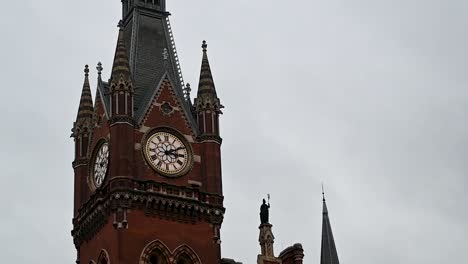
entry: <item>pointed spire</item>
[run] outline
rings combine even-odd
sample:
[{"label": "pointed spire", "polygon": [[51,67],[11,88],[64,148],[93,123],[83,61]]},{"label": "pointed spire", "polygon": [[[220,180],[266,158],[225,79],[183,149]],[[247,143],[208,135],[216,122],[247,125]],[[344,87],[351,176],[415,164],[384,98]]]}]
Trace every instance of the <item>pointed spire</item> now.
[{"label": "pointed spire", "polygon": [[84,68],[85,75],[83,87],[77,117],[77,122],[81,120],[90,119],[92,118],[94,114],[94,110],[91,92],[89,80],[89,66],[85,64],[85,70]]},{"label": "pointed spire", "polygon": [[328,214],[328,208],[327,210],[325,195],[323,182],[322,184],[322,194],[323,200],[322,198],[323,204],[323,214]]},{"label": "pointed spire", "polygon": [[89,133],[93,125],[94,117],[94,109],[89,80],[89,68],[86,64],[84,69],[85,75],[78,111],[76,120],[73,125],[71,137],[75,137],[76,138],[83,134]]},{"label": "pointed spire", "polygon": [[323,206],[323,214],[322,233],[322,237],[321,260],[321,264],[339,264],[339,260],[332,231],[331,224],[329,219],[327,206],[326,203],[325,194],[322,183]]},{"label": "pointed spire", "polygon": [[199,87],[198,94],[209,93],[216,95],[216,92],[213,79],[209,62],[207,54],[207,42],[204,40],[202,44],[203,55],[202,62],[200,77]]},{"label": "pointed spire", "polygon": [[205,39],[202,44],[203,55],[200,76],[199,85],[196,102],[195,102],[197,110],[212,110],[218,113],[222,113],[220,109],[224,108],[221,104],[216,92],[212,74],[208,58],[207,51],[207,44]]},{"label": "pointed spire", "polygon": [[134,87],[133,80],[130,69],[130,66],[125,43],[125,38],[123,28],[123,22],[119,21],[119,33],[111,76],[110,83],[110,94],[112,95],[110,101],[110,109],[111,123],[125,123],[133,126],[134,102]]},{"label": "pointed spire", "polygon": [[117,45],[112,70],[111,77],[114,81],[118,81],[120,78],[129,79],[131,75],[130,66],[125,43],[125,38],[123,28],[123,23],[124,22],[120,21],[118,27],[119,25],[119,32]]}]

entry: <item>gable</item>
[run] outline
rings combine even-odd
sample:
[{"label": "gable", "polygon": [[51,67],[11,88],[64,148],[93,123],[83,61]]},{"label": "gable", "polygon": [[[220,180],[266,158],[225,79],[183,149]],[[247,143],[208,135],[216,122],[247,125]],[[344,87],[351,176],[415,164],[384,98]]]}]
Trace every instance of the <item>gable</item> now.
[{"label": "gable", "polygon": [[150,127],[155,127],[164,126],[171,127],[187,135],[191,135],[195,137],[197,134],[197,128],[193,119],[190,107],[185,100],[181,99],[180,95],[176,91],[173,84],[166,74],[161,81],[158,88],[152,98],[151,103],[148,108],[148,109],[141,122],[141,126]]}]

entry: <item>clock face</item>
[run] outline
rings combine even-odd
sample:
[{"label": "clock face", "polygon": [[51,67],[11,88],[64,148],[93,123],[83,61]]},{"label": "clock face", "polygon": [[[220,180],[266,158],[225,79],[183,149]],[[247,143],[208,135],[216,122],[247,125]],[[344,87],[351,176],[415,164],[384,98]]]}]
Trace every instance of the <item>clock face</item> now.
[{"label": "clock face", "polygon": [[92,179],[96,188],[98,188],[101,187],[105,179],[107,172],[109,160],[109,148],[108,143],[105,143],[101,144],[97,152],[96,153],[93,168]]},{"label": "clock face", "polygon": [[190,151],[185,143],[180,138],[169,132],[162,131],[152,134],[147,140],[145,148],[145,154],[146,158],[152,167],[157,171],[165,175],[172,176],[179,176],[187,171],[190,163]]}]

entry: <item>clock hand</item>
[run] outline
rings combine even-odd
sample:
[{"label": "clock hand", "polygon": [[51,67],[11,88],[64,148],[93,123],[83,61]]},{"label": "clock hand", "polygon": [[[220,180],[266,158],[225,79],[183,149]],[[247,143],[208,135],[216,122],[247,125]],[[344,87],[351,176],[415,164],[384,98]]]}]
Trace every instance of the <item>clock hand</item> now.
[{"label": "clock hand", "polygon": [[185,147],[178,147],[178,148],[170,150],[172,152],[185,149]]},{"label": "clock hand", "polygon": [[166,151],[173,153],[180,150],[185,149],[184,147],[179,147],[179,148],[168,150]]},{"label": "clock hand", "polygon": [[174,158],[179,157],[185,157],[185,155],[183,154],[175,153],[172,151],[167,151],[169,152],[165,155],[173,156]]}]

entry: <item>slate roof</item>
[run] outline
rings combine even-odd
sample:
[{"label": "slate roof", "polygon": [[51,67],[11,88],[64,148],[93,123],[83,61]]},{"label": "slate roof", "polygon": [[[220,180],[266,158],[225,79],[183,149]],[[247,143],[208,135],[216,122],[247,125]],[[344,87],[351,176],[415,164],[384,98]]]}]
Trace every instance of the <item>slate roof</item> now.
[{"label": "slate roof", "polygon": [[102,81],[102,80],[99,76],[98,81],[97,90],[99,94],[105,109],[107,118],[109,118],[110,114],[108,111],[110,110],[110,99],[109,95],[110,91],[110,87],[109,83]]},{"label": "slate roof", "polygon": [[[135,87],[134,106],[134,117],[136,122],[139,123],[143,120],[144,116],[152,101],[163,78],[168,77],[174,87],[176,95],[180,100],[183,109],[194,131],[198,131],[191,109],[191,103],[185,100],[184,91],[185,86],[180,68],[176,49],[169,20],[169,13],[165,12],[152,12],[151,10],[134,8],[132,15],[127,16],[123,22],[125,41],[131,71]],[[100,92],[107,110],[109,112],[109,87],[108,83],[101,80],[98,84],[98,88]]]},{"label": "slate roof", "polygon": [[[191,115],[191,111],[189,103],[184,100],[184,85],[171,28],[168,17],[170,13],[146,13],[142,10],[134,9],[138,15],[134,15],[125,22],[125,34],[128,52],[130,59],[130,65],[135,84],[135,118],[139,123],[144,116],[162,79],[167,74],[171,82],[174,86],[176,94],[183,104],[183,107],[189,119],[193,119]],[[190,120],[195,124],[194,120]]]}]

